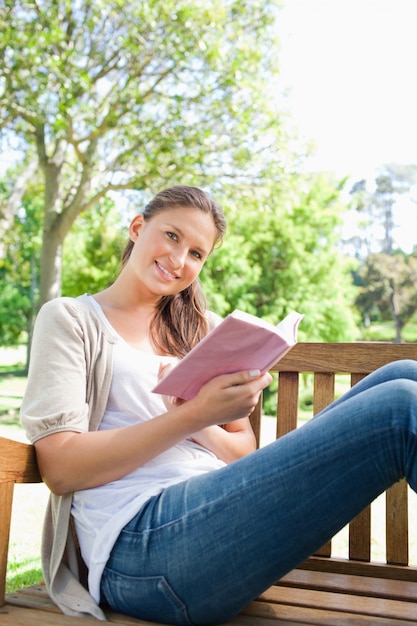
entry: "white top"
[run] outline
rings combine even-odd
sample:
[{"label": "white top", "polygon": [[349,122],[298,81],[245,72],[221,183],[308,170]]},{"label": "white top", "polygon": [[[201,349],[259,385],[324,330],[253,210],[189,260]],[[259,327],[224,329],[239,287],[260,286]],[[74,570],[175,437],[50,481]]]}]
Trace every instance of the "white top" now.
[{"label": "white top", "polygon": [[[123,478],[99,487],[76,492],[73,499],[72,512],[82,555],[89,570],[89,590],[96,603],[100,601],[100,582],[102,573],[113,546],[122,529],[136,514],[149,498],[159,493],[165,488],[194,476],[223,467],[225,464],[210,451],[187,439],[159,455]],[[113,375],[107,407],[100,426],[100,430],[107,430],[131,425],[148,420],[167,411],[160,395],[152,393],[152,388],[156,385],[160,363],[176,361],[173,357],[163,357],[142,352],[130,346],[113,329],[96,301],[91,298],[104,322],[112,331],[116,338],[113,363]]]}]

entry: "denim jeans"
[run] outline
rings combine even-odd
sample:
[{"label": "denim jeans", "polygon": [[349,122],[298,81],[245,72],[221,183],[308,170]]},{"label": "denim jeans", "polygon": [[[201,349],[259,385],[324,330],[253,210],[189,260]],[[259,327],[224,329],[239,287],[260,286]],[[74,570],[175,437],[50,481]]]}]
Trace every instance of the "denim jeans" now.
[{"label": "denim jeans", "polygon": [[170,487],[149,501],[122,531],[104,571],[101,586],[103,600],[118,611],[147,620],[176,624],[218,624],[230,619],[264,590],[318,549],[380,494],[404,476],[415,491],[417,483],[417,362],[405,360],[389,364],[368,376],[308,423],[271,444],[223,468]]}]

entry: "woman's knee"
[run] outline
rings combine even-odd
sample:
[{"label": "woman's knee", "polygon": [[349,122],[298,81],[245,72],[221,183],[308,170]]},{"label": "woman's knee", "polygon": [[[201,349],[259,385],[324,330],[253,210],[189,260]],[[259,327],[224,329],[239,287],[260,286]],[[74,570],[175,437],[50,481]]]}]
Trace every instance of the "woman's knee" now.
[{"label": "woman's knee", "polygon": [[393,379],[381,385],[378,391],[380,391],[380,406],[385,407],[394,417],[394,422],[398,424],[401,421],[405,420],[406,425],[410,426],[414,432],[417,428],[417,380],[406,377]]},{"label": "woman's knee", "polygon": [[384,376],[387,380],[392,379],[405,379],[417,382],[417,361],[410,359],[403,359],[391,362],[381,367],[379,371],[384,374]]}]

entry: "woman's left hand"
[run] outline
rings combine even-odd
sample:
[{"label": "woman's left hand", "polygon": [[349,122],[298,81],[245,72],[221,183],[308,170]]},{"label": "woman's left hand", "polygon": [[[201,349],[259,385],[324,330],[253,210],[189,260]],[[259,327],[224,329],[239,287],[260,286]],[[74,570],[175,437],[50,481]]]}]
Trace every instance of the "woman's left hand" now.
[{"label": "woman's left hand", "polygon": [[256,449],[256,440],[249,418],[242,418],[221,426],[213,425],[205,428],[193,434],[191,438],[197,443],[211,451],[220,459],[227,463],[234,461]]}]

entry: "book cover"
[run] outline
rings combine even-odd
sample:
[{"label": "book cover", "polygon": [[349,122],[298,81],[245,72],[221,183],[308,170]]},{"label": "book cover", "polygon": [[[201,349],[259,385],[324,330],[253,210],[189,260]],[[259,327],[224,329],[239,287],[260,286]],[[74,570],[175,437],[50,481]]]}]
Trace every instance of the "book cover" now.
[{"label": "book cover", "polygon": [[250,314],[235,310],[201,340],[154,388],[153,392],[188,400],[193,398],[204,384],[216,376],[244,370],[259,369],[262,373],[268,370],[278,359],[283,357],[297,341],[298,324],[304,316],[292,310],[277,326]]}]

